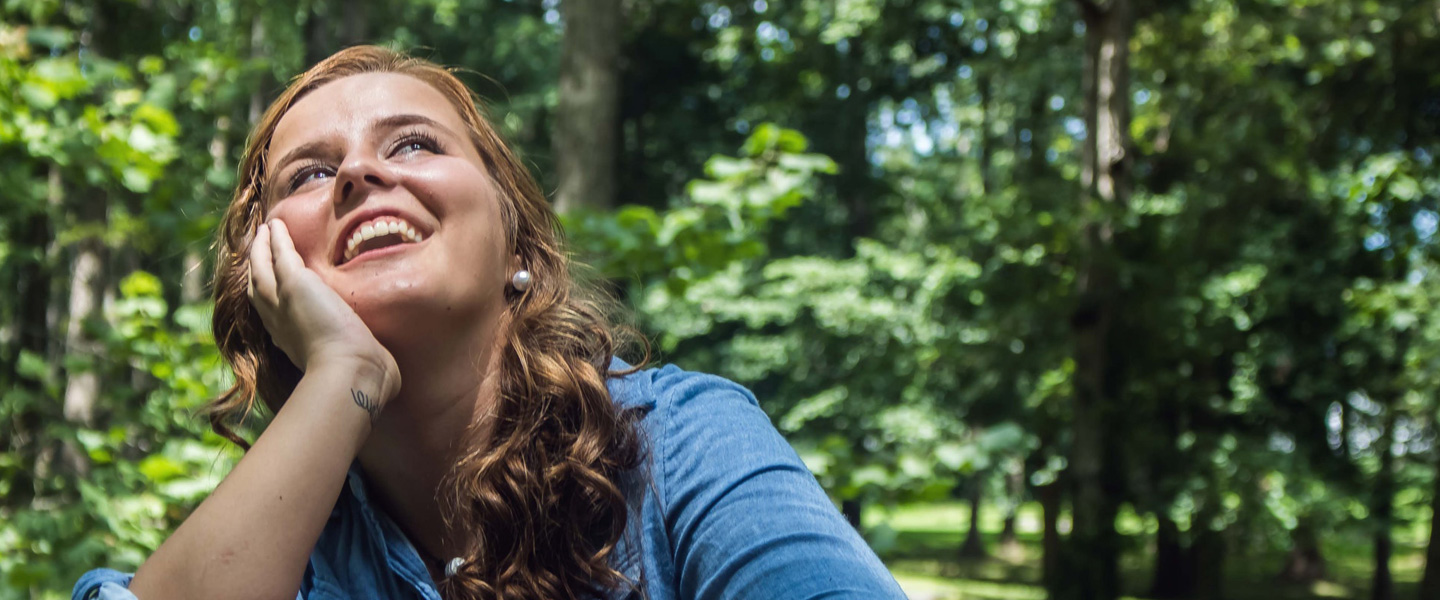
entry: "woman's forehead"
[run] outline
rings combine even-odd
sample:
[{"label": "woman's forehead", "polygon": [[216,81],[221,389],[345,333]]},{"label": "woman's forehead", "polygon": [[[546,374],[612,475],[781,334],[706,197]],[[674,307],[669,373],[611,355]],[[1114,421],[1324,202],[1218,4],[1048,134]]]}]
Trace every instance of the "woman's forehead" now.
[{"label": "woman's forehead", "polygon": [[400,115],[419,115],[433,120],[459,134],[464,131],[464,124],[448,99],[431,85],[415,77],[396,73],[366,73],[346,77],[326,83],[298,100],[282,117],[276,127],[268,153],[271,159],[280,156],[290,148],[318,138],[364,132],[375,122]]}]

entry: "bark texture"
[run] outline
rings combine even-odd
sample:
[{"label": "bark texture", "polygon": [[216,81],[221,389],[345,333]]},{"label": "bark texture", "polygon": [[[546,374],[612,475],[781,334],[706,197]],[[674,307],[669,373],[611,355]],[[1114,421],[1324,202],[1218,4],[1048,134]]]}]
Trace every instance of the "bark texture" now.
[{"label": "bark texture", "polygon": [[1165,514],[1156,514],[1158,528],[1156,540],[1155,567],[1151,587],[1150,597],[1159,599],[1175,599],[1189,597],[1193,592],[1193,566],[1190,562],[1189,549],[1183,542],[1179,528],[1175,521]]},{"label": "bark texture", "polygon": [[552,142],[558,186],[554,203],[557,211],[564,213],[577,209],[604,210],[614,206],[617,192],[616,156],[619,149],[620,57],[620,30],[622,11],[620,0],[586,0],[561,2],[564,26],[559,87],[559,99]]},{"label": "bark texture", "polygon": [[1396,425],[1396,408],[1387,405],[1384,429],[1378,442],[1381,461],[1379,471],[1376,476],[1374,503],[1371,510],[1374,550],[1374,568],[1372,572],[1371,600],[1394,600],[1393,580],[1390,565],[1393,549],[1392,529],[1393,525],[1395,476],[1394,469],[1394,429]]},{"label": "bark texture", "polygon": [[1020,549],[1017,528],[1017,517],[1018,509],[1024,500],[1025,488],[1025,467],[1024,460],[1009,460],[1004,478],[1006,493],[1005,511],[1000,539],[1001,548],[1004,553],[1014,554]]},{"label": "bark texture", "polygon": [[981,510],[983,498],[983,480],[978,472],[967,487],[968,503],[970,508],[968,533],[959,550],[959,556],[963,559],[972,559],[983,558],[988,555],[980,528]]},{"label": "bark texture", "polygon": [[[103,318],[103,297],[107,281],[107,254],[103,239],[95,232],[79,240],[71,248],[70,276],[63,331],[66,380],[62,403],[63,418],[74,425],[89,426],[94,424],[96,407],[100,394],[99,362],[103,359],[104,344],[96,335],[91,323]],[[106,198],[95,193],[67,199],[59,203],[71,209],[80,227],[104,229],[106,211]],[[66,440],[58,450],[63,458],[63,467],[82,476],[88,474],[90,465],[88,456],[72,441]],[[43,473],[51,473],[55,449],[51,448],[36,467],[45,466]],[[64,194],[57,186],[51,194]]]},{"label": "bark texture", "polygon": [[1279,576],[1281,580],[1294,583],[1307,584],[1323,579],[1327,570],[1326,562],[1321,551],[1317,534],[1309,518],[1303,516],[1291,534],[1292,547],[1288,551]]},{"label": "bark texture", "polygon": [[1039,487],[1038,492],[1043,514],[1042,547],[1042,579],[1050,597],[1059,597],[1060,568],[1062,549],[1062,541],[1058,528],[1058,522],[1061,509],[1061,490],[1059,482],[1055,482]]},{"label": "bark texture", "polygon": [[1426,554],[1426,560],[1418,596],[1419,600],[1432,600],[1440,597],[1440,529],[1437,525],[1436,515],[1440,515],[1440,464],[1437,464],[1432,493],[1431,509],[1432,511],[1429,537]]},{"label": "bark texture", "polygon": [[82,424],[92,424],[100,387],[95,363],[99,358],[100,343],[90,333],[86,322],[99,318],[102,305],[101,298],[105,281],[104,242],[91,236],[77,244],[72,266],[65,343],[68,362],[75,366],[67,369],[67,383],[64,396],[63,409],[66,420]]},{"label": "bark texture", "polygon": [[1129,162],[1129,42],[1132,23],[1131,0],[1110,0],[1104,3],[1078,0],[1086,26],[1083,91],[1087,136],[1082,145],[1083,201],[1091,207],[1083,236],[1084,250],[1077,291],[1078,303],[1071,320],[1076,365],[1071,466],[1074,487],[1073,508],[1074,528],[1070,536],[1060,597],[1078,600],[1112,600],[1119,595],[1118,557],[1121,542],[1114,525],[1122,483],[1110,430],[1116,429],[1119,382],[1113,381],[1110,338],[1119,299],[1112,215],[1128,204],[1131,189]]}]

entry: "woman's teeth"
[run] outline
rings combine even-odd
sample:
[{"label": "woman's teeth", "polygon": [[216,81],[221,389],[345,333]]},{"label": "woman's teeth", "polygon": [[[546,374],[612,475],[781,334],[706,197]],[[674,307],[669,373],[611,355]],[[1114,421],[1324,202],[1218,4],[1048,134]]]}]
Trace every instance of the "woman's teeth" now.
[{"label": "woman's teeth", "polygon": [[417,232],[413,226],[397,218],[387,217],[363,225],[353,233],[347,242],[344,258],[347,262],[359,254],[362,243],[369,240],[391,235],[398,235],[401,243],[417,243],[424,240],[423,234]]}]

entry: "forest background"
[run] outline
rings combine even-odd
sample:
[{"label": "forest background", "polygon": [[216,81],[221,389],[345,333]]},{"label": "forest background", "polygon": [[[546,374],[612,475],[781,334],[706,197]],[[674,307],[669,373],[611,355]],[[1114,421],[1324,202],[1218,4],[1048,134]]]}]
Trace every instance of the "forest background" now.
[{"label": "forest background", "polygon": [[564,213],[572,243],[629,305],[660,359],[748,385],[836,502],[916,598],[1440,598],[1440,549],[1430,522],[1439,502],[1440,336],[1436,230],[1440,222],[1440,2],[1433,0],[288,0],[5,0],[0,3],[0,408],[0,598],[60,598],[86,568],[135,568],[227,472],[240,453],[210,432],[199,408],[228,382],[209,335],[211,238],[250,125],[287,79],[340,47],[361,42],[390,44],[460,68]]}]

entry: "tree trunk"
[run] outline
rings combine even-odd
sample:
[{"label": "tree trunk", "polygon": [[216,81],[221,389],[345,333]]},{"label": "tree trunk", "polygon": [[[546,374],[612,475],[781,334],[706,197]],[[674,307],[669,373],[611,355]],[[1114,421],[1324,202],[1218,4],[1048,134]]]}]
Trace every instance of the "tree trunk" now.
[{"label": "tree trunk", "polygon": [[368,2],[348,2],[342,3],[344,14],[341,24],[340,37],[341,45],[346,47],[365,43],[367,39],[368,21]]},{"label": "tree trunk", "polygon": [[1394,464],[1394,432],[1397,409],[1392,405],[1385,407],[1386,415],[1384,430],[1377,443],[1380,449],[1381,462],[1374,489],[1374,504],[1371,511],[1374,546],[1374,565],[1370,599],[1375,600],[1393,600],[1394,596],[1392,576],[1390,566],[1393,547],[1392,533],[1393,525],[1393,500],[1395,483]]},{"label": "tree trunk", "polygon": [[1061,489],[1058,480],[1039,488],[1039,496],[1043,514],[1042,549],[1042,580],[1050,597],[1057,597],[1060,584],[1061,543],[1062,542],[1058,528],[1058,522],[1061,510]]},{"label": "tree trunk", "polygon": [[[32,429],[35,454],[32,484],[31,508],[40,509],[53,505],[54,501],[48,494],[47,484],[54,476],[55,459],[60,450],[59,444],[42,430]],[[46,337],[56,341],[47,341],[44,345],[48,367],[46,375],[53,378],[58,376],[58,365],[62,364],[67,351],[66,336],[61,324],[67,315],[64,305],[65,296],[52,288],[47,296],[43,332]],[[65,189],[58,166],[50,165],[47,187],[47,206],[51,223],[61,223],[65,213]],[[38,283],[49,288],[56,274],[54,267],[60,263],[64,251],[58,235],[52,235],[48,241],[45,262],[48,268],[45,272],[48,280]],[[52,415],[47,411],[39,415],[49,419]],[[66,405],[62,400],[61,407],[63,419]],[[48,398],[49,391],[36,390]]]},{"label": "tree trunk", "polygon": [[1195,534],[1191,549],[1191,554],[1193,591],[1191,597],[1201,600],[1222,600],[1224,596],[1224,571],[1228,545],[1224,531],[1216,531],[1205,528],[1200,528]]},{"label": "tree trunk", "polygon": [[862,36],[848,39],[849,49],[838,58],[836,79],[848,85],[851,91],[850,96],[829,106],[811,141],[815,144],[812,151],[828,155],[836,162],[838,170],[833,183],[840,205],[844,206],[847,225],[844,232],[848,237],[833,250],[851,253],[855,239],[872,236],[876,225],[874,205],[876,183],[870,173],[871,165],[866,141],[870,133],[871,108],[877,100],[876,90],[860,84],[869,67],[866,63],[867,39]]},{"label": "tree trunk", "polygon": [[[270,80],[268,68],[266,73],[261,74],[251,92],[247,114],[248,123],[252,127],[257,124],[265,108],[266,93],[264,91]],[[257,60],[264,56],[266,39],[266,29],[263,18],[263,11],[258,10],[252,18],[251,26],[249,51],[251,59]],[[307,27],[318,26],[313,23],[318,20],[313,15],[307,22]],[[307,62],[306,67],[314,63]],[[311,45],[307,44],[307,52]]]},{"label": "tree trunk", "polygon": [[[978,164],[979,171],[980,193],[981,197],[989,198],[994,191],[994,185],[992,179],[992,171],[994,148],[991,138],[993,111],[991,106],[993,90],[992,78],[988,69],[982,69],[977,76],[976,83],[979,97],[980,121],[978,140],[980,154]],[[985,39],[987,46],[993,46],[993,34],[994,28],[987,28],[985,32]]]},{"label": "tree trunk", "polygon": [[[181,285],[181,302],[187,304],[199,302],[204,294],[204,262],[202,254],[198,249],[191,247],[186,250],[183,259],[183,275]],[[194,245],[194,241],[186,245]]]},{"label": "tree trunk", "polygon": [[1021,557],[1020,536],[1015,529],[1015,521],[1020,513],[1020,504],[1025,501],[1025,459],[1016,458],[1009,461],[1009,467],[1005,473],[1005,517],[1004,522],[999,529],[999,551],[1008,557]]},{"label": "tree trunk", "polygon": [[1437,453],[1437,462],[1435,470],[1432,493],[1430,530],[1426,553],[1426,558],[1418,600],[1433,600],[1440,597],[1440,518],[1440,485],[1440,453]]},{"label": "tree trunk", "polygon": [[[187,240],[183,263],[180,299],[183,304],[197,303],[203,299],[207,277],[204,269],[203,244],[197,240]],[[228,136],[231,120],[228,116],[218,116],[215,122],[215,131],[208,147],[211,160],[211,171],[220,172],[226,169],[229,162],[229,149]]]},{"label": "tree trunk", "polygon": [[968,533],[959,550],[959,558],[964,559],[974,559],[985,558],[987,554],[980,527],[981,507],[983,496],[983,478],[981,473],[976,473],[969,483],[967,491],[970,509]]},{"label": "tree trunk", "polygon": [[1165,514],[1156,514],[1158,529],[1156,540],[1155,563],[1150,596],[1159,599],[1173,599],[1190,597],[1193,593],[1193,572],[1186,546],[1182,541],[1180,531],[1177,524]]},{"label": "tree trunk", "polygon": [[104,241],[92,236],[77,243],[71,273],[68,315],[65,334],[67,361],[74,368],[67,368],[67,383],[64,395],[63,410],[67,421],[87,425],[93,423],[94,411],[100,388],[96,362],[100,357],[100,343],[87,330],[87,323],[101,317],[101,297],[105,280]]},{"label": "tree trunk", "polygon": [[[331,12],[333,8],[332,4],[326,0],[322,0],[314,5],[305,23],[305,68],[312,66],[325,58],[334,51],[334,47],[330,23],[334,16]],[[256,20],[261,17],[257,13]]]},{"label": "tree trunk", "polygon": [[1109,336],[1119,299],[1113,241],[1113,222],[1109,215],[1128,204],[1130,189],[1128,162],[1129,90],[1128,47],[1131,24],[1130,0],[1110,0],[1103,5],[1089,0],[1078,0],[1086,25],[1086,51],[1083,71],[1087,136],[1082,145],[1084,202],[1094,208],[1085,212],[1094,216],[1084,225],[1082,263],[1078,280],[1078,304],[1071,321],[1076,365],[1070,469],[1074,480],[1073,516],[1074,524],[1066,553],[1065,582],[1060,595],[1077,600],[1112,600],[1119,595],[1118,558],[1121,542],[1115,527],[1121,481],[1112,436],[1106,432],[1117,427],[1116,392],[1121,386],[1110,380]]},{"label": "tree trunk", "polygon": [[559,98],[552,141],[558,184],[554,205],[559,212],[569,212],[576,209],[605,210],[614,206],[617,192],[616,155],[619,149],[620,56],[621,0],[587,0],[561,2],[564,26],[559,87]]},{"label": "tree trunk", "polygon": [[64,323],[67,316],[65,300],[57,269],[64,261],[65,249],[59,236],[67,209],[65,205],[66,194],[59,167],[52,165],[49,170],[49,177],[47,185],[47,200],[48,218],[53,225],[45,251],[46,280],[41,284],[50,287],[43,322],[43,334],[48,339],[43,345],[49,376],[59,378],[67,349],[65,344]]},{"label": "tree trunk", "polygon": [[[100,386],[96,362],[101,357],[103,344],[88,331],[88,324],[103,317],[102,297],[106,280],[106,249],[102,238],[97,234],[90,234],[74,244],[74,257],[71,264],[68,303],[63,334],[67,380],[62,407],[65,419],[70,422],[85,425],[92,424]],[[78,223],[83,227],[105,226],[106,202],[101,198],[82,198],[72,205]]]},{"label": "tree trunk", "polygon": [[1295,529],[1291,531],[1292,546],[1285,558],[1279,577],[1283,581],[1302,584],[1311,584],[1324,578],[1327,570],[1326,562],[1322,554],[1312,519],[1307,515],[1302,515]]},{"label": "tree trunk", "polygon": [[[15,260],[13,271],[0,273],[7,287],[13,284],[17,303],[14,315],[14,344],[0,344],[4,359],[0,367],[0,383],[13,392],[39,396],[45,393],[43,383],[19,375],[19,364],[23,355],[30,354],[46,361],[54,336],[47,326],[47,316],[52,300],[51,280],[53,268],[52,256],[47,250],[52,244],[52,214],[56,214],[62,181],[58,166],[50,164],[48,178],[50,202],[46,207],[29,211],[17,224],[13,241],[17,256],[32,256],[32,260]],[[42,458],[41,433],[48,419],[33,406],[27,410],[14,412],[0,426],[0,442],[17,462],[32,467],[18,469],[9,493],[0,495],[0,507],[8,508],[29,505],[42,490],[39,468]]]},{"label": "tree trunk", "polygon": [[1002,552],[1009,555],[1017,555],[1020,549],[1017,532],[1017,518],[1018,510],[1024,499],[1025,487],[1025,465],[1022,459],[1009,460],[1009,467],[1005,475],[1006,500],[1005,511],[1000,539]]},{"label": "tree trunk", "polygon": [[[62,408],[65,420],[75,425],[90,426],[94,424],[94,414],[101,388],[99,362],[103,356],[103,342],[95,337],[91,329],[93,323],[103,318],[103,295],[107,279],[106,250],[103,239],[97,234],[91,234],[75,243],[64,332],[65,361],[67,378],[63,397]],[[73,205],[77,221],[83,226],[105,226],[106,203],[103,198],[82,198]],[[64,448],[65,461],[72,472],[83,476],[89,472],[89,457],[72,443],[66,442]]]},{"label": "tree trunk", "polygon": [[48,170],[46,211],[33,213],[30,225],[23,230],[34,242],[33,249],[44,249],[43,255],[32,274],[34,278],[27,292],[25,310],[29,313],[20,322],[21,331],[20,335],[21,347],[46,358],[50,368],[50,375],[58,374],[55,367],[63,356],[63,337],[54,335],[60,321],[60,299],[52,285],[55,275],[55,269],[60,261],[61,249],[55,235],[58,229],[56,225],[63,214],[64,186],[60,169],[57,165],[51,164]]}]

